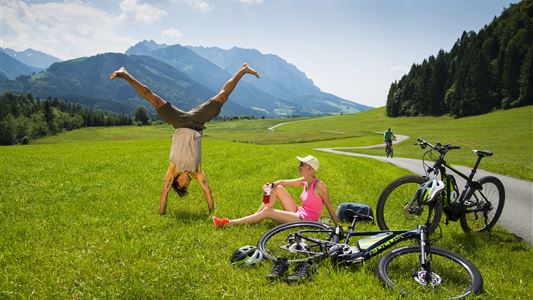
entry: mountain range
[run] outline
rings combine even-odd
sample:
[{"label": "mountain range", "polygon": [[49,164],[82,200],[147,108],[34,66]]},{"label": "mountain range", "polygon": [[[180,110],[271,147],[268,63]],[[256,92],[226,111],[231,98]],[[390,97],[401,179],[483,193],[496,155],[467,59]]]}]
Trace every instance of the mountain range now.
[{"label": "mountain range", "polygon": [[223,85],[243,63],[247,62],[262,74],[260,79],[250,76],[245,76],[223,108],[222,115],[245,115],[270,117],[348,113],[366,110],[370,108],[323,92],[302,72],[281,58],[272,54],[265,55],[254,49],[233,48],[229,50],[217,48],[192,47],[158,44],[152,41],[143,41],[131,47],[124,54],[116,53],[107,53],[60,62],[55,62],[45,70],[40,72],[36,68],[14,72],[12,57],[5,54],[5,48],[0,54],[8,64],[2,63],[0,70],[0,92],[9,91],[24,93],[30,92],[39,97],[58,97],[96,107],[117,112],[130,112],[138,105],[150,106],[123,80],[110,81],[108,77],[111,72],[124,65],[128,71],[162,97],[182,109],[188,110],[217,93]]},{"label": "mountain range", "polygon": [[244,60],[259,70],[261,70],[262,76],[261,80],[251,80],[247,77],[245,80],[257,88],[279,99],[301,107],[300,111],[304,114],[316,115],[321,114],[332,114],[341,112],[345,113],[368,110],[370,107],[358,104],[327,93],[322,92],[307,76],[293,65],[276,55],[270,54],[263,54],[257,50],[253,49],[244,49],[235,47],[229,50],[225,50],[214,47],[187,47],[212,62],[224,70],[229,71],[238,68]]},{"label": "mountain range", "polygon": [[51,65],[56,62],[60,62],[61,59],[41,51],[35,50],[30,48],[23,51],[18,51],[8,48],[0,48],[0,51],[2,51],[8,55],[16,59],[26,65],[35,68],[42,69],[46,69]]},{"label": "mountain range", "polygon": [[31,67],[23,63],[0,50],[0,81],[12,80],[22,75],[27,75],[31,74],[40,70],[39,68]]}]

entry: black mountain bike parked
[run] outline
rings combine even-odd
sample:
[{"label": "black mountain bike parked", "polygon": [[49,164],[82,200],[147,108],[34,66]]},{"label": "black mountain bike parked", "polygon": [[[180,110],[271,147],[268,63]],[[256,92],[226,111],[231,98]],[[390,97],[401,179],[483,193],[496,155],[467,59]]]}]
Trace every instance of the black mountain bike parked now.
[{"label": "black mountain bike parked", "polygon": [[[434,231],[438,225],[444,211],[446,218],[444,222],[460,220],[462,228],[465,232],[490,230],[498,220],[504,207],[505,197],[505,192],[503,184],[499,179],[493,176],[487,176],[475,181],[473,179],[482,158],[494,154],[489,150],[472,150],[478,157],[475,165],[468,176],[455,169],[444,160],[446,155],[450,150],[462,148],[460,146],[452,145],[431,144],[419,138],[417,144],[423,149],[430,147],[423,157],[424,170],[427,166],[426,176],[406,176],[398,178],[387,186],[379,197],[376,212],[376,217],[380,229],[385,230],[396,228],[408,228],[418,224],[428,224],[430,233]],[[466,184],[461,192],[458,188],[454,176],[445,172],[447,168],[466,180]],[[430,199],[430,189],[436,184],[444,184],[443,192]],[[430,167],[425,161],[427,155],[435,163]]]},{"label": "black mountain bike parked", "polygon": [[[345,236],[340,227],[332,227],[319,222],[300,221],[280,225],[266,232],[259,240],[258,247],[266,258],[275,261],[279,258],[286,258],[290,262],[308,261],[312,260],[316,261],[330,257],[334,263],[341,265],[360,263],[377,255],[402,240],[411,239],[418,241],[418,245],[407,246],[395,249],[383,255],[379,261],[377,270],[379,279],[387,285],[406,295],[421,296],[428,297],[429,292],[432,298],[462,298],[472,293],[477,293],[481,291],[483,283],[482,277],[479,271],[470,261],[456,253],[448,250],[431,246],[427,225],[420,225],[415,229],[410,230],[355,232],[356,221],[373,220],[371,215],[350,211],[351,224]],[[359,240],[354,244],[350,246],[350,238],[354,236],[370,236]]]}]

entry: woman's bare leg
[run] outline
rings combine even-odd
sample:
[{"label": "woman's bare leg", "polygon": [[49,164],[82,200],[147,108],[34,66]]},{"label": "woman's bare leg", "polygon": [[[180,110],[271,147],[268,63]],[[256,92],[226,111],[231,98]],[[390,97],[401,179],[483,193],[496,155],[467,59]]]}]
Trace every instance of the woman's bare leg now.
[{"label": "woman's bare leg", "polygon": [[245,62],[241,67],[233,76],[233,77],[228,80],[220,91],[213,99],[218,102],[225,103],[237,84],[244,75],[245,74],[251,74],[259,78],[260,76],[258,72],[251,68]]},{"label": "woman's bare leg", "polygon": [[287,190],[282,186],[276,186],[271,192],[270,196],[270,200],[268,204],[263,203],[260,207],[256,212],[256,213],[260,211],[266,207],[273,207],[276,203],[278,198],[284,210],[290,212],[295,212],[298,210],[298,206],[292,198]]},{"label": "woman's bare leg", "polygon": [[228,224],[234,225],[247,224],[245,223],[251,224],[255,224],[259,223],[265,219],[271,219],[276,221],[280,223],[285,223],[293,221],[299,221],[300,219],[299,215],[295,212],[291,212],[274,209],[270,207],[266,207],[259,212],[252,215],[248,216],[238,219],[230,219]]},{"label": "woman's bare leg", "polygon": [[127,72],[127,71],[123,66],[119,70],[115,71],[108,77],[112,80],[116,78],[122,78],[128,82],[136,91],[157,109],[167,103],[167,102],[154,93],[145,85],[140,82]]}]

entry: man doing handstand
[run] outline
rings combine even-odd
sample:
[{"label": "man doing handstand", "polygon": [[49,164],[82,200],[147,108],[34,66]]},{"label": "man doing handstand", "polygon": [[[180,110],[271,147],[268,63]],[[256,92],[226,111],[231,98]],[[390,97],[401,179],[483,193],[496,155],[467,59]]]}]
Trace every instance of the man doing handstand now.
[{"label": "man doing handstand", "polygon": [[203,191],[208,207],[208,215],[214,210],[214,202],[207,178],[201,168],[201,138],[205,123],[216,117],[239,81],[246,73],[251,74],[259,78],[259,73],[252,69],[247,64],[243,64],[239,70],[227,81],[217,95],[187,112],[176,108],[156,94],[136,79],[123,67],[111,74],[109,79],[121,78],[125,80],[143,97],[154,106],[160,117],[176,129],[173,136],[168,168],[165,176],[160,198],[160,214],[164,215],[166,211],[168,194],[171,188],[174,188],[180,197],[186,195],[191,175],[198,181]]}]

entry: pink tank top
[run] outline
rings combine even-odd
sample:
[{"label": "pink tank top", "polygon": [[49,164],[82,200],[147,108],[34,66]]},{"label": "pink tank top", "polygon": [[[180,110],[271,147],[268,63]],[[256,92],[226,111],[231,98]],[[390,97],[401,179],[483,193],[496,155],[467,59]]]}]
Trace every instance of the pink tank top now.
[{"label": "pink tank top", "polygon": [[304,220],[317,221],[320,217],[323,207],[323,203],[321,198],[316,194],[314,192],[315,187],[319,180],[317,178],[312,182],[310,187],[307,186],[307,182],[304,180],[304,189],[300,195],[300,199],[302,202],[302,206],[298,209],[298,213],[303,221]]}]

